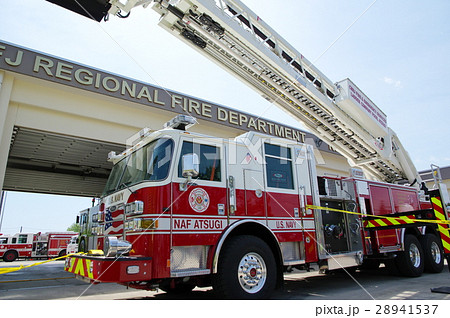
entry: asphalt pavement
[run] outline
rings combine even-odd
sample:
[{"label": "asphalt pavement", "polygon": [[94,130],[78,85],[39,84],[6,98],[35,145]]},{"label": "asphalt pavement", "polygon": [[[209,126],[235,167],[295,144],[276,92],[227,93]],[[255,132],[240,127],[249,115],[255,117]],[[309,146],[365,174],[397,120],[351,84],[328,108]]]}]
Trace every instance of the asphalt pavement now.
[{"label": "asphalt pavement", "polygon": [[[384,267],[374,271],[357,271],[351,274],[341,271],[325,275],[314,272],[305,272],[295,271],[285,275],[284,289],[276,292],[271,298],[281,300],[420,300],[450,300],[450,294],[430,292],[432,288],[443,287],[450,287],[450,274],[446,265],[444,271],[438,274],[424,273],[421,277],[413,278],[391,276]],[[182,296],[175,296],[167,294],[160,290],[148,291],[129,289],[125,286],[111,283],[104,283],[91,285],[79,280],[75,279],[73,275],[64,271],[64,261],[56,261],[0,275],[0,300],[28,300],[61,299],[70,300],[81,299],[85,300],[136,299],[140,300],[153,299],[186,299],[209,300],[217,299],[210,287],[204,288],[196,288],[192,293]],[[35,261],[18,261],[10,263],[0,262],[0,268],[24,266],[35,263]]]}]

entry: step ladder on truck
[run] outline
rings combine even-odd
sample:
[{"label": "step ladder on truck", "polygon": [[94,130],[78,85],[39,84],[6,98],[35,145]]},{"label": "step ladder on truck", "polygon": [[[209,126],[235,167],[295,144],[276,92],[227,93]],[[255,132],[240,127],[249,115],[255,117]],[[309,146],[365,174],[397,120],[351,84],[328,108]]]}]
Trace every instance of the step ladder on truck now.
[{"label": "step ladder on truck", "polygon": [[[388,127],[386,115],[348,78],[335,84],[239,0],[122,0],[79,1],[81,8],[59,0],[47,0],[100,22],[109,14],[124,17],[136,6],[151,6],[161,17],[160,26],[230,72],[279,107],[287,111],[346,158],[352,166],[360,168],[366,177],[331,178],[317,175],[312,150],[306,145],[250,132],[231,140],[199,135],[186,130],[195,120],[182,114],[167,124],[165,129],[149,134],[121,154],[109,157],[115,164],[100,202],[98,215],[121,214],[124,229],[117,235],[103,237],[103,255],[74,256],[67,260],[66,270],[91,282],[114,282],[141,289],[160,288],[169,292],[186,292],[197,286],[212,286],[222,296],[228,298],[264,298],[282,284],[283,272],[292,268],[309,269],[311,264],[318,264],[324,272],[340,268],[377,267],[383,262],[391,271],[407,276],[420,276],[423,271],[440,272],[450,254],[449,203],[445,184],[439,183],[436,189],[428,190],[394,131]],[[405,179],[410,186],[399,185]]]}]

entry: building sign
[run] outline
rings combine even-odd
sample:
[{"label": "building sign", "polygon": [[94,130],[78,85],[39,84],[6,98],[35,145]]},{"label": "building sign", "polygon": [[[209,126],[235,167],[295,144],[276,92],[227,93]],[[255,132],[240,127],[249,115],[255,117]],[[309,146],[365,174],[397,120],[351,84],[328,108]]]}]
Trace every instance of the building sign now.
[{"label": "building sign", "polygon": [[[312,134],[265,119],[199,99],[145,83],[105,72],[103,71],[16,46],[5,42],[0,42],[0,69],[6,70],[81,89],[160,109],[177,113],[189,114],[197,118],[244,130],[260,132],[266,134],[302,142],[309,138],[316,139]],[[318,149],[335,153],[325,144]]]}]

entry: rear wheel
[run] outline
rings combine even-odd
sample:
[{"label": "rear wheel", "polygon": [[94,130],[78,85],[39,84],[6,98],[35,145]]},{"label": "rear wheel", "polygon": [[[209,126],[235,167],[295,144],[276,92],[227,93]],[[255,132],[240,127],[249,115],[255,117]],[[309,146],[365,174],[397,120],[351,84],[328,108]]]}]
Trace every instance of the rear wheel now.
[{"label": "rear wheel", "polygon": [[416,237],[410,234],[406,234],[404,241],[404,251],[399,253],[398,254],[396,259],[395,259],[397,267],[399,271],[403,276],[416,277],[421,276],[424,270],[424,253],[421,245]]},{"label": "rear wheel", "polygon": [[444,254],[439,240],[436,235],[432,234],[426,234],[421,238],[420,242],[424,252],[424,261],[425,271],[433,273],[439,273],[443,271],[444,265]]},{"label": "rear wheel", "polygon": [[11,262],[16,260],[18,256],[17,252],[15,251],[7,251],[3,256],[3,260],[6,262]]},{"label": "rear wheel", "polygon": [[230,239],[224,247],[219,260],[218,271],[213,280],[213,287],[215,291],[220,297],[228,299],[261,299],[268,298],[276,287],[276,263],[272,252],[268,245],[258,237],[247,235],[242,235]]}]

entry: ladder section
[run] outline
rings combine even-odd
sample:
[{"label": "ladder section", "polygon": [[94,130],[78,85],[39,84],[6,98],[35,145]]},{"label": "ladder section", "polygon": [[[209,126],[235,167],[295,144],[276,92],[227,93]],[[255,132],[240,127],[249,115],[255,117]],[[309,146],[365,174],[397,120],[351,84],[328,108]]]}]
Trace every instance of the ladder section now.
[{"label": "ladder section", "polygon": [[[405,179],[412,183],[421,180],[407,153],[403,148],[394,132],[388,126],[382,133],[369,127],[374,127],[372,120],[362,118],[346,108],[344,103],[340,102],[343,94],[342,85],[333,83],[309,61],[239,0],[156,0],[152,8],[162,16],[159,25],[197,50],[256,90],[266,99],[285,110],[301,121],[312,133],[316,134],[349,160],[350,165],[361,167],[369,178],[390,182]],[[116,13],[118,8],[127,13],[133,6],[142,5],[147,6],[151,1],[123,0],[109,0],[113,7],[109,13]]]},{"label": "ladder section", "polygon": [[[241,2],[236,0],[187,0],[176,2],[176,8],[163,0],[152,7],[163,16],[159,25],[194,46],[201,52],[242,80],[268,100],[287,111],[304,123],[312,132],[319,136],[350,161],[352,165],[361,167],[367,175],[378,180],[393,182],[403,178],[412,182],[419,177],[412,167],[403,167],[395,152],[404,149],[393,144],[394,133],[388,128],[385,135],[375,135],[366,129],[363,123],[357,121],[352,114],[344,112],[335,101],[340,92],[339,87],[332,82],[304,57]],[[409,157],[407,153],[401,155]]]}]

